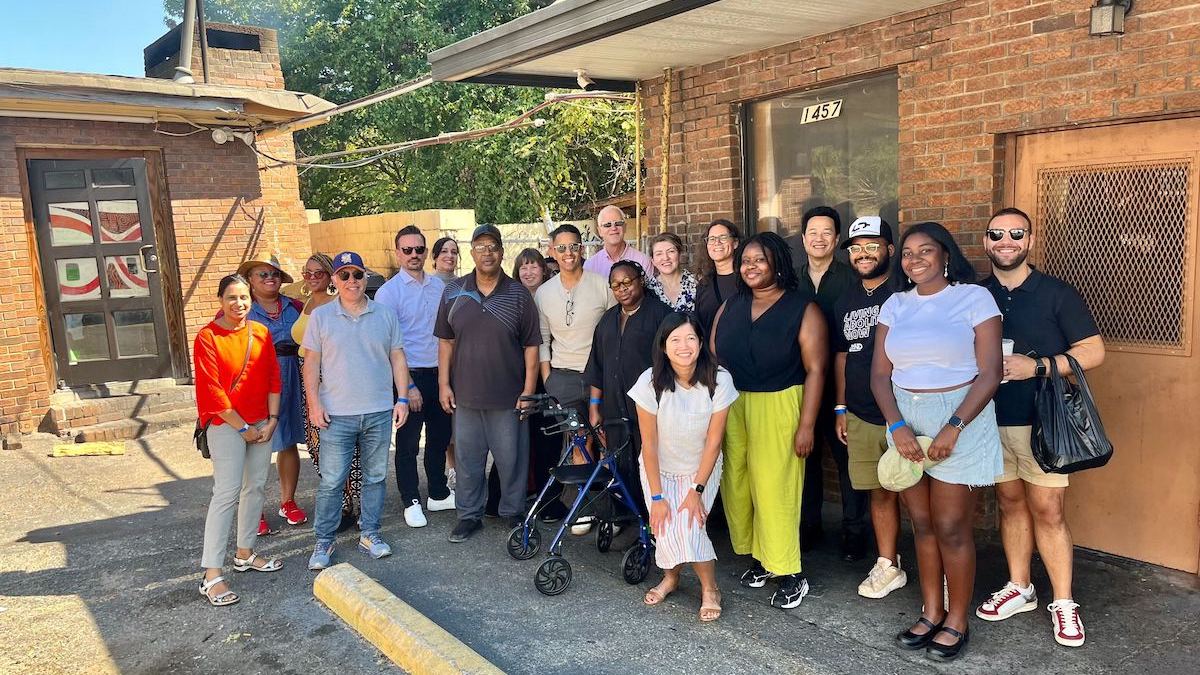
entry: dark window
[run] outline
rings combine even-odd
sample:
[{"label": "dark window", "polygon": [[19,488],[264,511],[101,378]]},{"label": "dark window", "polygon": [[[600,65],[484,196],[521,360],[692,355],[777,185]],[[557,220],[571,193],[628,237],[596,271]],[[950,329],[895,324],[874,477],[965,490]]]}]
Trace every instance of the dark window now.
[{"label": "dark window", "polygon": [[82,170],[75,171],[49,171],[44,174],[45,189],[76,189],[85,187],[84,175]]},{"label": "dark window", "polygon": [[111,169],[96,169],[92,170],[92,187],[132,187],[134,184],[134,173],[133,169],[116,168]]},{"label": "dark window", "polygon": [[207,29],[207,35],[208,47],[246,51],[260,51],[260,44],[259,35],[251,33],[244,33],[213,29]]}]

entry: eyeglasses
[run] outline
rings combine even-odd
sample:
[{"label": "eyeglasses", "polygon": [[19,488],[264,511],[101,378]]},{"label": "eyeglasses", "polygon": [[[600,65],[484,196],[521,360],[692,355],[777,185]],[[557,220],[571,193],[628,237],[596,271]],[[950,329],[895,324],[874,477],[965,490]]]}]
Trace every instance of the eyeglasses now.
[{"label": "eyeglasses", "polygon": [[271,278],[281,278],[281,272],[277,270],[271,270],[269,271],[261,271],[254,274],[259,278],[265,280]]},{"label": "eyeglasses", "polygon": [[709,236],[704,238],[704,241],[708,244],[716,244],[723,245],[737,239],[728,233],[724,235]]},{"label": "eyeglasses", "polygon": [[412,255],[414,252],[418,255],[424,255],[426,251],[426,246],[418,246],[414,247],[401,247],[399,250],[405,255]]},{"label": "eyeglasses", "polygon": [[869,243],[864,245],[857,244],[853,244],[848,247],[848,251],[852,254],[858,254],[864,252],[864,251],[870,254],[873,254],[877,252],[881,249],[882,245],[878,243]]},{"label": "eyeglasses", "polygon": [[322,278],[328,276],[327,272],[323,270],[313,272],[306,270],[302,272],[302,277],[307,280],[313,279],[317,279]]},{"label": "eyeglasses", "polygon": [[355,271],[342,271],[338,272],[338,277],[343,281],[348,281],[352,275],[355,280],[361,280],[365,277],[365,273],[359,269]]},{"label": "eyeglasses", "polygon": [[471,246],[476,253],[494,253],[501,250],[501,246],[497,244],[476,244]]},{"label": "eyeglasses", "polygon": [[624,228],[627,222],[623,220],[618,220],[605,223],[600,223],[598,227],[605,229],[619,227]]},{"label": "eyeglasses", "polygon": [[553,250],[559,253],[564,253],[568,251],[576,253],[582,250],[582,244],[578,243],[574,243],[572,244],[563,244],[552,246]]},{"label": "eyeglasses", "polygon": [[574,302],[573,298],[568,298],[566,305],[566,311],[565,322],[566,326],[571,326],[574,318]]},{"label": "eyeglasses", "polygon": [[609,285],[611,290],[619,290],[631,288],[636,284],[635,280],[629,279],[624,280],[611,282]]},{"label": "eyeglasses", "polygon": [[1007,230],[996,228],[990,228],[985,231],[989,239],[994,242],[1000,242],[1004,237],[1007,232],[1013,241],[1020,241],[1026,236],[1026,229],[1022,228],[1016,228]]}]

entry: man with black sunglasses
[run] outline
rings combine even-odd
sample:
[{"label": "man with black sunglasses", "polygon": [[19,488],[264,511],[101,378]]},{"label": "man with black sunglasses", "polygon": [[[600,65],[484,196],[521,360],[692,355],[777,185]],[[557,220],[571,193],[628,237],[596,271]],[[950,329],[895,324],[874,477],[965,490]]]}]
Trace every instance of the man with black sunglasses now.
[{"label": "man with black sunglasses", "polygon": [[401,494],[406,524],[411,527],[424,527],[428,522],[422,510],[417,462],[422,426],[425,432],[424,464],[428,491],[428,507],[430,512],[454,510],[456,505],[445,474],[446,452],[451,436],[451,418],[436,402],[438,398],[438,340],[434,335],[434,321],[446,285],[440,278],[424,272],[427,253],[425,236],[416,225],[409,225],[397,232],[394,239],[395,253],[400,270],[376,292],[375,301],[395,311],[399,317],[412,381],[409,385],[408,397],[413,403],[427,401],[428,405],[413,407],[408,420],[395,434],[395,464],[397,485]]},{"label": "man with black sunglasses", "polygon": [[1078,291],[1066,282],[1037,270],[1026,261],[1034,242],[1031,219],[1023,211],[1011,207],[998,210],[989,221],[984,238],[984,250],[991,262],[992,274],[981,283],[992,294],[1003,315],[1003,338],[1012,341],[1011,355],[1004,356],[1003,380],[994,397],[1004,456],[1004,474],[996,478],[996,491],[1001,514],[1001,534],[1009,571],[1009,581],[976,609],[977,617],[994,622],[1038,608],[1037,596],[1031,581],[1031,558],[1035,541],[1051,582],[1054,601],[1046,606],[1052,615],[1054,639],[1061,645],[1075,647],[1085,644],[1084,627],[1072,591],[1072,539],[1063,515],[1068,479],[1066,475],[1045,473],[1032,455],[1031,430],[1036,415],[1035,400],[1038,378],[1048,377],[1048,359],[1054,359],[1060,373],[1070,373],[1070,366],[1063,353],[1070,353],[1086,371],[1102,364],[1106,350],[1093,316]]},{"label": "man with black sunglasses", "polygon": [[585,262],[583,269],[597,275],[606,280],[613,264],[619,260],[631,260],[637,262],[646,270],[653,270],[650,258],[639,250],[629,245],[626,240],[627,226],[626,216],[618,206],[609,205],[602,208],[596,217],[597,233],[604,245]]}]

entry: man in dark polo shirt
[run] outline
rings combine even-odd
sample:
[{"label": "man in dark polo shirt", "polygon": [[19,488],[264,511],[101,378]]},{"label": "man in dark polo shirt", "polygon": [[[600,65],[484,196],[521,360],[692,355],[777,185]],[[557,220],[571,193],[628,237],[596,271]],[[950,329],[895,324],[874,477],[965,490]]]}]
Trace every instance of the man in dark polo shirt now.
[{"label": "man in dark polo shirt", "polygon": [[1017,208],[1004,208],[991,217],[985,234],[984,249],[992,263],[992,274],[981,283],[991,292],[1003,314],[1003,338],[1014,341],[1013,355],[1004,357],[1004,378],[995,395],[995,406],[1004,454],[1004,474],[995,480],[1001,516],[1001,534],[1009,570],[1009,582],[975,610],[980,619],[1000,621],[1018,613],[1037,609],[1038,600],[1031,582],[1031,557],[1035,541],[1051,581],[1054,601],[1046,606],[1052,617],[1054,638],[1064,646],[1080,647],[1086,640],[1078,606],[1072,595],[1072,539],[1063,514],[1067,475],[1043,473],[1031,452],[1031,426],[1036,416],[1034,400],[1038,378],[1048,376],[1048,360],[1054,358],[1060,373],[1071,372],[1064,353],[1070,353],[1086,371],[1102,364],[1106,351],[1096,323],[1080,294],[1066,282],[1036,270],[1026,260],[1034,242],[1030,218]]},{"label": "man in dark polo shirt", "polygon": [[487,495],[486,460],[490,451],[501,482],[499,514],[510,526],[523,515],[529,459],[520,442],[523,423],[513,411],[524,406],[518,398],[534,393],[538,369],[538,347],[541,341],[536,305],[528,290],[502,272],[503,249],[500,232],[495,226],[484,224],[476,228],[471,239],[471,254],[475,264],[475,271],[448,283],[439,306],[434,334],[439,340],[439,398],[444,411],[454,414],[457,474],[456,505],[459,519],[448,539],[456,544],[470,538],[482,525]]},{"label": "man in dark polo shirt", "polygon": [[892,295],[892,286],[888,282],[891,257],[894,253],[891,225],[877,217],[863,217],[854,222],[842,247],[848,250],[850,263],[859,280],[835,302],[835,323],[830,327],[835,359],[835,413],[838,437],[848,448],[848,462],[839,462],[843,509],[863,509],[868,500],[878,553],[876,564],[858,588],[860,596],[879,599],[906,585],[907,576],[901,567],[897,546],[900,525],[898,493],[883,489],[878,478],[877,465],[887,446],[884,416],[876,404],[870,383],[877,320],[882,304]]}]

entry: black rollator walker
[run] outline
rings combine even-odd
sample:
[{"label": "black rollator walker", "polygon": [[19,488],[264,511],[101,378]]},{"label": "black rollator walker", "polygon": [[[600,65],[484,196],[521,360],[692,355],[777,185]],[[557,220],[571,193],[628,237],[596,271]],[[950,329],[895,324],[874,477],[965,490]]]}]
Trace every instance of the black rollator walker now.
[{"label": "black rollator walker", "polygon": [[[572,432],[559,461],[521,524],[509,533],[506,546],[509,555],[518,560],[528,560],[541,549],[542,535],[537,526],[537,517],[550,502],[546,496],[555,482],[565,485],[579,485],[579,491],[550,544],[547,559],[540,564],[533,580],[538,591],[551,597],[565,591],[572,581],[572,568],[560,552],[567,528],[577,523],[577,514],[592,506],[608,506],[597,510],[596,546],[601,553],[610,550],[618,525],[637,523],[638,539],[626,551],[622,560],[623,579],[631,585],[641,583],[648,574],[655,549],[649,529],[617,468],[619,456],[632,446],[628,433],[621,447],[611,452],[603,446],[600,430],[581,420],[577,410],[563,407],[556,399],[547,394],[520,397],[533,406],[517,413],[525,420],[530,413],[539,412],[560,420],[543,428],[542,432],[548,435]],[[577,448],[583,455],[587,463],[572,466],[569,459]],[[595,462],[586,449],[586,441],[590,437],[599,460]],[[628,424],[623,419],[615,424]]]}]

